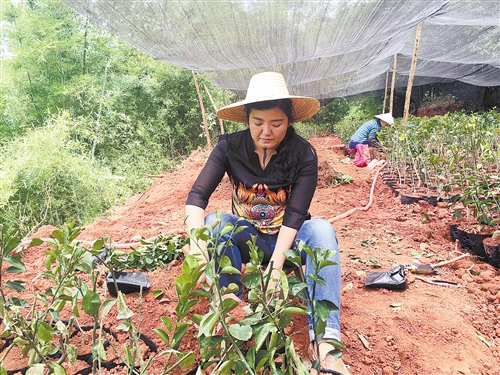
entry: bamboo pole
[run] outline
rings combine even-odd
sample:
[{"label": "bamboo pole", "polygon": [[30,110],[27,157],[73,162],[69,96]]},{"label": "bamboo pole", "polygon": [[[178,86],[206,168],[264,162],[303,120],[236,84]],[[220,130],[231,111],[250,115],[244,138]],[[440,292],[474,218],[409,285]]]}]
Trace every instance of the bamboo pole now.
[{"label": "bamboo pole", "polygon": [[193,78],[194,76],[194,81],[197,92],[199,98],[200,106],[202,113],[203,123],[207,141],[207,145],[210,150],[212,148],[211,143],[207,120],[206,116],[205,109],[203,102],[203,100],[199,87],[195,72],[196,71],[192,70]]},{"label": "bamboo pole", "polygon": [[396,77],[397,65],[397,54],[395,54],[393,60],[393,69],[391,81],[391,91],[390,96],[389,111],[392,115],[393,111],[394,95]]},{"label": "bamboo pole", "polygon": [[388,83],[389,71],[386,72],[385,88],[384,93],[384,97],[383,104],[382,113],[386,113],[385,112],[387,97]]},{"label": "bamboo pole", "polygon": [[407,86],[403,118],[403,124],[406,124],[409,113],[410,101],[412,88],[416,67],[417,58],[421,32],[422,23],[419,23],[417,26],[413,54],[412,60],[409,77]]},{"label": "bamboo pole", "polygon": [[[204,83],[204,88],[207,94],[208,95],[212,105],[216,113],[218,110],[218,109],[213,98],[210,93],[207,86]],[[221,119],[219,119],[220,127],[221,134],[224,134],[223,120]]]}]

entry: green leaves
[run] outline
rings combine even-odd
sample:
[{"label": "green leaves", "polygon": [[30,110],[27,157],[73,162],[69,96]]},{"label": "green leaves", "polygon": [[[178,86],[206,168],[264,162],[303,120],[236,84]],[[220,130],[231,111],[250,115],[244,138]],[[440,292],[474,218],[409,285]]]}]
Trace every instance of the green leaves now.
[{"label": "green leaves", "polygon": [[[497,224],[500,213],[499,179],[496,171],[500,161],[499,147],[498,126],[500,116],[496,110],[483,113],[473,113],[457,112],[441,116],[417,118],[410,117],[408,126],[395,126],[387,129],[384,141],[388,146],[386,153],[391,168],[390,174],[397,179],[398,187],[418,193],[422,185],[433,190],[451,204],[456,203],[457,197],[464,205],[461,209],[455,210],[454,217],[461,217],[465,214],[461,210],[467,210],[468,214],[472,213],[478,224],[493,226]],[[428,219],[423,217],[424,223]]]},{"label": "green leaves", "polygon": [[201,335],[208,336],[212,335],[216,325],[219,321],[220,315],[221,317],[221,312],[217,311],[204,315],[198,330],[198,337],[203,336]]},{"label": "green leaves", "polygon": [[99,294],[93,291],[89,290],[88,290],[84,297],[83,296],[82,305],[84,310],[87,314],[92,316],[96,314],[99,310],[101,303]]},{"label": "green leaves", "polygon": [[[2,256],[0,262],[0,268],[5,261],[11,265],[3,272],[8,273],[20,273],[25,271],[25,266],[21,259],[22,253],[16,253],[22,243],[18,229],[9,230],[2,224],[0,224],[0,249]],[[5,283],[4,286],[11,289],[21,292],[25,290],[25,281],[13,280]],[[36,245],[39,241],[35,238],[28,247]],[[3,290],[1,296],[3,297]]]},{"label": "green leaves", "polygon": [[[316,301],[311,312],[306,306],[288,298],[289,293],[311,303],[314,294],[314,285],[325,285],[325,280],[319,275],[319,271],[327,267],[333,267],[338,264],[330,259],[334,252],[327,249],[312,249],[301,242],[296,249],[285,251],[286,261],[292,263],[302,275],[302,251],[307,253],[314,267],[307,276],[312,282],[312,286],[295,276],[288,276],[281,270],[264,273],[263,254],[251,240],[248,244],[250,249],[250,260],[240,281],[247,290],[249,303],[244,305],[245,317],[235,320],[232,312],[242,303],[234,299],[225,297],[240,290],[236,284],[230,284],[225,288],[219,288],[221,275],[237,275],[241,274],[224,254],[234,234],[241,230],[239,226],[233,227],[226,225],[218,231],[209,228],[190,231],[192,235],[197,235],[201,238],[191,238],[191,244],[202,238],[206,241],[209,254],[205,268],[192,255],[185,258],[181,275],[176,279],[176,289],[179,303],[176,309],[190,319],[188,322],[178,322],[176,327],[183,327],[187,329],[187,324],[191,322],[198,326],[198,340],[200,345],[201,367],[216,366],[214,372],[223,374],[240,373],[255,374],[259,373],[278,374],[305,373],[305,369],[295,352],[292,341],[285,332],[295,314],[312,315],[315,329],[320,333],[326,328],[325,320],[329,313],[338,308],[329,301]],[[190,312],[191,307],[198,302],[198,298],[207,300],[210,309],[202,316]],[[159,329],[155,331],[166,344],[171,338],[166,330]],[[204,268],[206,276],[206,283],[196,283]],[[249,342],[253,344],[244,352],[240,349],[244,344]],[[217,220],[212,227],[216,227],[221,223]],[[216,233],[213,238],[205,234]],[[275,362],[278,357],[281,363]],[[273,266],[268,264],[266,269]],[[224,234],[224,239],[219,238]]]},{"label": "green leaves", "polygon": [[134,314],[128,307],[125,300],[124,294],[120,291],[118,291],[118,312],[117,319],[123,320],[131,318]]},{"label": "green leaves", "polygon": [[18,280],[14,280],[12,281],[8,281],[5,283],[5,287],[15,290],[19,292],[23,292],[25,289],[26,283],[23,281]]},{"label": "green leaves", "polygon": [[235,339],[243,341],[249,341],[253,334],[252,328],[248,326],[237,324],[233,324],[229,326],[229,332]]},{"label": "green leaves", "polygon": [[[168,236],[158,236],[151,242],[141,240],[141,246],[129,252],[119,255],[115,253],[116,256],[110,259],[118,269],[139,269],[151,271],[159,267],[164,267],[176,259],[182,259],[184,255],[181,249],[187,244],[187,240],[182,235],[172,235]],[[112,249],[106,249],[108,252]]]}]

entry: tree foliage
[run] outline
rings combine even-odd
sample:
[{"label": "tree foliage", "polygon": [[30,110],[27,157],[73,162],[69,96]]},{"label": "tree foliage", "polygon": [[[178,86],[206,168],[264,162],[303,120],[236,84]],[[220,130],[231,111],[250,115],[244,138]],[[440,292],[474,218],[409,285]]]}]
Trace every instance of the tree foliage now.
[{"label": "tree foliage", "polygon": [[[24,230],[37,223],[59,225],[70,219],[83,224],[100,214],[120,197],[143,190],[150,181],[143,178],[144,173],[156,174],[171,168],[180,158],[195,149],[206,145],[199,102],[191,71],[154,60],[139,50],[99,29],[87,20],[76,14],[58,0],[32,0],[7,3],[1,8],[2,29],[10,56],[2,59],[2,78],[0,106],[0,157],[9,162],[3,163],[1,170],[5,179],[0,188],[0,220],[19,222]],[[221,106],[227,94],[199,76],[201,84],[209,89],[215,101]],[[213,139],[220,132],[213,108],[206,107]],[[104,189],[107,193],[90,194],[86,189]],[[97,187],[103,183],[117,190],[111,193],[107,187]],[[203,91],[204,103],[210,103],[207,93]],[[85,196],[92,197],[95,201],[87,202]],[[33,153],[29,162],[27,152]]]},{"label": "tree foliage", "polygon": [[373,118],[374,115],[381,113],[382,104],[380,98],[366,98],[361,100],[351,103],[346,114],[336,122],[334,128],[335,132],[339,137],[342,143],[348,144],[350,138],[359,127],[365,122]]},{"label": "tree foliage", "polygon": [[53,225],[61,225],[68,219],[83,223],[90,221],[121,201],[121,196],[127,189],[123,180],[114,178],[109,169],[101,164],[91,162],[79,143],[71,139],[68,123],[69,117],[66,113],[49,122],[43,129],[32,129],[6,146],[0,160],[0,222],[11,225],[15,222],[23,233],[27,233],[31,229],[42,223],[49,223]]}]

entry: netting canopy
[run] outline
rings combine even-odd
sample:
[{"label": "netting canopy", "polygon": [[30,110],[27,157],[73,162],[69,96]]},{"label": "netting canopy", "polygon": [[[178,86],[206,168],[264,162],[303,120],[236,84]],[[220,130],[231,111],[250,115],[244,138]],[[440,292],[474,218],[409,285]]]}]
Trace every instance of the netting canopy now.
[{"label": "netting canopy", "polygon": [[283,74],[293,94],[311,96],[319,99],[348,96],[385,89],[387,72],[394,71],[394,55],[397,55],[395,87],[407,86],[414,49],[417,25],[422,23],[414,85],[418,85],[456,80],[478,86],[500,86],[500,0],[233,0],[62,0],[68,6],[100,26],[147,53],[153,58],[190,69],[203,72],[204,76],[220,86],[239,92],[245,91],[252,74],[264,71],[277,71]]}]

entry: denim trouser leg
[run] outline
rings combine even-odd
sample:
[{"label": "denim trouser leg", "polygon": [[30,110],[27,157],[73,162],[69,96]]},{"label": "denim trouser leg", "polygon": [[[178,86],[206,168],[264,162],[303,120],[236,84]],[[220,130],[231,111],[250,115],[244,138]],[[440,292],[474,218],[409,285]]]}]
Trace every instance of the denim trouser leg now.
[{"label": "denim trouser leg", "polygon": [[[252,236],[256,237],[256,244],[260,250],[264,251],[264,263],[267,263],[271,258],[276,236],[266,236],[261,234],[255,229],[251,223],[234,215],[226,213],[221,213],[221,220],[212,231],[211,235],[215,238],[219,237],[219,242],[231,241],[232,245],[226,247],[224,254],[230,258],[233,267],[241,271],[242,265],[249,262],[249,249],[247,242],[252,240]],[[231,283],[236,283],[240,288],[236,295],[240,298],[242,294],[241,283],[241,276],[234,274],[224,274],[220,276],[220,287],[226,287]],[[232,235],[232,231],[222,236],[219,235],[220,232],[228,222],[235,226],[245,226],[246,228],[238,233]],[[205,225],[211,225],[217,220],[217,216],[214,212],[205,217]]]},{"label": "denim trouser leg", "polygon": [[369,144],[368,139],[367,141],[359,142],[354,141],[350,140],[348,144],[348,148],[352,150],[355,149],[356,145],[359,144]]},{"label": "denim trouser leg", "polygon": [[[314,249],[315,247],[335,250],[335,254],[329,259],[340,264],[329,266],[322,269],[319,274],[326,282],[325,286],[316,285],[315,300],[328,300],[337,306],[339,310],[330,312],[327,318],[325,333],[324,338],[340,340],[340,297],[341,275],[340,257],[338,250],[338,241],[334,230],[332,226],[328,221],[321,219],[306,220],[296,235],[296,243],[301,240]],[[314,272],[310,259],[306,258],[306,275]],[[309,316],[309,331],[311,342],[315,338],[312,329],[312,320]],[[311,279],[306,281],[311,284]],[[313,287],[310,287],[310,293]]]},{"label": "denim trouser leg", "polygon": [[[259,232],[247,221],[229,213],[222,213],[221,222],[212,231],[212,237],[218,237],[221,229],[228,223],[239,226],[246,226],[247,228],[231,237],[231,232],[221,237],[219,241],[227,241],[231,239],[232,245],[225,248],[225,255],[229,257],[233,266],[241,271],[243,264],[249,262],[249,248],[246,241],[252,241],[252,236],[257,236],[256,244],[264,253],[264,264],[270,260],[276,243],[277,236],[266,236]],[[297,234],[295,240],[296,246],[300,240],[313,248],[318,247],[335,250],[334,255],[329,259],[340,264],[340,258],[338,251],[338,242],[334,229],[328,221],[321,219],[305,220]],[[340,265],[334,265],[323,268],[319,275],[327,281],[325,286],[316,285],[315,300],[329,300],[340,309],[340,299],[341,269]],[[331,312],[327,318],[327,323],[324,338],[340,340],[340,310]],[[236,283],[240,288],[237,294],[240,298],[242,293],[240,275],[233,275],[223,274],[220,280],[220,286],[225,287],[232,283]],[[315,273],[310,260],[303,251],[302,256],[305,261],[306,267],[305,274]],[[205,224],[213,224],[217,219],[216,213],[210,213],[205,219]],[[309,332],[311,341],[315,338],[312,329],[312,321],[309,316]],[[308,278],[307,282],[312,283]]]}]

